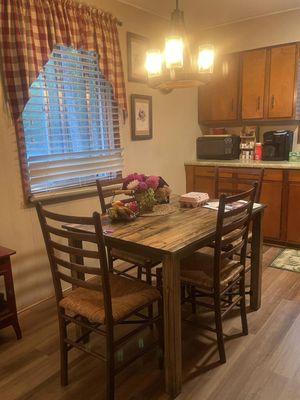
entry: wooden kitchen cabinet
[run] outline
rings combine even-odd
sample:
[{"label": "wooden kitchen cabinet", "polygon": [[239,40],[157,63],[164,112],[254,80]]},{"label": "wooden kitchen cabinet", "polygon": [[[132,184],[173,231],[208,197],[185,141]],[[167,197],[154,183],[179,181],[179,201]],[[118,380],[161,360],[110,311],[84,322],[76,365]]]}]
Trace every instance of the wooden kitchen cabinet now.
[{"label": "wooden kitchen cabinet", "polygon": [[[261,202],[267,206],[265,210],[263,225],[264,234],[264,238],[267,242],[300,247],[300,170],[276,169],[265,168],[261,197]],[[187,191],[196,191],[207,192],[211,199],[215,197],[214,189],[215,175],[215,166],[206,166],[186,165]],[[238,171],[242,167],[237,167]]]},{"label": "wooden kitchen cabinet", "polygon": [[298,53],[297,48],[297,44],[290,45],[278,46],[271,49],[270,64],[269,102],[268,103],[268,118],[291,118],[294,116],[295,92],[295,82],[297,62],[297,57]]},{"label": "wooden kitchen cabinet", "polygon": [[298,72],[300,67],[299,58],[299,43],[282,45],[220,56],[216,60],[214,73],[209,83],[199,88],[198,108],[200,124],[215,126],[220,123],[228,124],[233,122],[240,123],[251,121],[293,120],[299,119],[300,105],[300,89]]},{"label": "wooden kitchen cabinet", "polygon": [[204,121],[208,122],[215,121],[233,121],[238,119],[239,91],[239,54],[231,54],[220,56],[216,61],[213,77],[209,83],[199,88],[199,99],[198,103],[199,107],[199,122]]},{"label": "wooden kitchen cabinet", "polygon": [[263,183],[262,187],[261,198],[261,203],[266,204],[267,206],[264,216],[264,237],[269,239],[281,241],[282,237],[282,228],[281,224],[282,206],[283,182],[283,170],[265,170]]},{"label": "wooden kitchen cabinet", "polygon": [[267,49],[258,49],[260,50],[249,51],[242,54],[242,119],[262,119],[264,116],[265,88],[267,59]]},{"label": "wooden kitchen cabinet", "polygon": [[287,207],[287,217],[286,238],[288,242],[293,243],[300,243],[300,206],[299,208],[300,202],[300,171],[290,171],[288,176]]}]

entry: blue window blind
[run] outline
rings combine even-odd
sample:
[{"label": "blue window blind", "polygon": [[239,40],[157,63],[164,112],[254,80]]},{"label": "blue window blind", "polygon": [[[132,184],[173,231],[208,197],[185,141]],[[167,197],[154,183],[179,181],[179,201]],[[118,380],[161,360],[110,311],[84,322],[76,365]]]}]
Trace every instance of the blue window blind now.
[{"label": "blue window blind", "polygon": [[23,121],[25,136],[28,169],[32,194],[54,191],[67,188],[84,186],[93,184],[97,178],[113,178],[121,175],[122,167],[122,150],[120,146],[119,123],[118,107],[114,99],[112,88],[98,68],[98,55],[94,52],[89,52],[61,46],[57,46],[37,79],[32,85],[30,91],[30,98],[23,112]]}]

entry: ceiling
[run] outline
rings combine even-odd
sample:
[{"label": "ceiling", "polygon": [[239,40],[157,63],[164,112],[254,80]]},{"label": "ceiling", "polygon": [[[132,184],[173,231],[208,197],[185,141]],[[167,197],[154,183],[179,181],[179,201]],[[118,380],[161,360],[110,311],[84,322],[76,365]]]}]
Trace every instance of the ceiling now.
[{"label": "ceiling", "polygon": [[[211,0],[179,0],[179,7],[185,11],[186,24],[190,23],[202,29],[223,24],[228,24],[239,21],[255,18],[260,16],[273,14],[296,9],[300,9],[300,0]],[[169,18],[170,14],[175,7],[175,0],[118,0],[120,1],[164,18]]]}]

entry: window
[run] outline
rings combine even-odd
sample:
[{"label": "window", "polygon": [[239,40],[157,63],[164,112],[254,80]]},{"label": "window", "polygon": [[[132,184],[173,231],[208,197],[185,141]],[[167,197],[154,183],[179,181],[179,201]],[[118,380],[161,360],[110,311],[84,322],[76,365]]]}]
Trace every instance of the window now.
[{"label": "window", "polygon": [[27,159],[31,190],[32,194],[58,190],[63,188],[84,186],[95,183],[96,178],[113,178],[121,175],[122,167],[122,152],[120,145],[118,107],[114,100],[112,87],[100,71],[98,65],[98,55],[94,52],[90,52],[61,46],[57,46],[37,79],[30,88],[30,98],[22,114],[25,135]]}]

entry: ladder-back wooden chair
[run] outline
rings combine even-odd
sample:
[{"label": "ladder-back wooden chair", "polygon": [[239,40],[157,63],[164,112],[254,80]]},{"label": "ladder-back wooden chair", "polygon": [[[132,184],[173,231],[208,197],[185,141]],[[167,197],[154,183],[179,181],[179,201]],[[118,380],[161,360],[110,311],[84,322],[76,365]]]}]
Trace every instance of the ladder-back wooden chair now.
[{"label": "ladder-back wooden chair", "polygon": [[[113,248],[108,248],[109,258],[109,267],[114,273],[132,277],[128,272],[137,269],[137,276],[140,280],[145,275],[147,284],[152,284],[152,278],[156,274],[152,272],[154,268],[161,263],[161,259],[154,259],[128,251],[121,250]],[[111,200],[115,194],[117,194],[122,188],[124,180],[122,177],[118,179],[110,180],[97,180],[96,182],[100,204],[101,206],[102,215],[105,215],[111,206]],[[124,269],[119,269],[114,266],[116,260],[125,261],[131,265]],[[134,198],[128,197],[121,201],[126,202],[134,201]]]},{"label": "ladder-back wooden chair", "polygon": [[[261,194],[264,175],[264,168],[246,168],[224,167],[220,167],[216,167],[215,174],[215,198],[218,199],[221,194],[232,195],[238,194],[244,191],[248,190],[252,187],[254,183],[257,183],[257,189],[255,199],[255,203],[260,203]],[[247,254],[247,258],[251,259],[252,226],[250,224],[248,239]],[[246,267],[246,272],[249,272],[251,269],[251,263]]]},{"label": "ladder-back wooden chair", "polygon": [[[72,348],[76,348],[106,362],[106,400],[114,400],[114,376],[131,362],[136,360],[137,356],[119,366],[115,365],[115,352],[128,342],[130,338],[145,329],[157,324],[158,337],[153,344],[141,352],[143,354],[157,344],[162,348],[163,344],[162,323],[162,303],[160,291],[144,282],[133,280],[111,273],[108,268],[108,264],[101,223],[100,214],[95,212],[92,217],[77,217],[62,215],[47,211],[39,204],[37,204],[37,211],[46,246],[52,274],[56,298],[59,323],[61,363],[61,384],[64,386],[68,384],[68,353]],[[87,348],[82,344],[92,333],[103,337],[106,343],[106,351],[104,355]],[[82,224],[90,227],[92,232],[86,233],[67,230],[60,227],[68,224]],[[136,326],[132,331],[116,338],[115,334],[116,326],[125,325]],[[156,316],[149,318],[140,311],[158,302],[158,312]],[[77,339],[72,338],[71,326],[79,327],[83,330]],[[62,282],[72,285],[73,289],[67,292],[62,291]],[[82,243],[81,247],[74,247],[73,243]]]},{"label": "ladder-back wooden chair", "polygon": [[[253,205],[256,194],[256,183],[253,188],[243,193],[232,196],[221,195],[218,212],[215,240],[215,247],[205,252],[200,250],[182,261],[181,274],[181,280],[183,285],[188,288],[183,301],[192,303],[194,312],[197,304],[214,311],[215,319],[215,329],[209,327],[208,329],[217,333],[218,348],[221,362],[226,363],[222,322],[223,317],[235,306],[239,306],[241,315],[243,335],[248,334],[245,298],[245,274],[246,250],[249,226],[252,214]],[[240,252],[239,259],[232,259],[232,255],[238,251]],[[232,204],[241,200],[246,201],[239,206]]]}]

